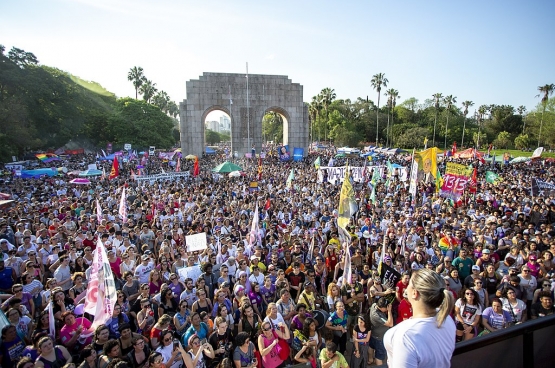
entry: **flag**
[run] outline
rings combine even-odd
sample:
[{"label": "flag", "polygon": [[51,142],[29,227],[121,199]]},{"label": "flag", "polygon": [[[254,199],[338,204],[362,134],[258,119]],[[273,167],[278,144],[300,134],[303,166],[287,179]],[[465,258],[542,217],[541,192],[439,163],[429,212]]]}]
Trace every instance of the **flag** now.
[{"label": "flag", "polygon": [[107,156],[105,151],[102,149],[101,150],[103,154],[103,157],[106,157]]},{"label": "flag", "polygon": [[56,333],[55,323],[55,319],[53,311],[53,302],[48,302],[48,307],[47,307],[49,318],[49,335],[54,339],[55,339]]},{"label": "flag", "polygon": [[314,165],[316,169],[319,169],[321,165],[321,161],[319,156],[314,162]]},{"label": "flag", "polygon": [[331,156],[328,162],[328,167],[333,167],[334,165],[334,161],[332,157]]},{"label": "flag", "polygon": [[436,171],[436,181],[435,179],[436,187],[436,193],[439,193],[440,189],[443,185],[443,178],[440,172],[439,168],[437,168]]},{"label": "flag", "polygon": [[377,167],[374,167],[371,182],[373,186],[377,186],[376,185],[380,180],[381,179],[379,171]]},{"label": "flag", "polygon": [[45,153],[47,154],[37,154],[35,155],[38,159],[44,163],[47,163],[55,161],[60,161],[60,158],[55,154],[49,153]]},{"label": "flag", "polygon": [[117,159],[117,156],[114,156],[114,158],[111,171],[109,177],[110,180],[119,176],[119,163]]},{"label": "flag", "polygon": [[495,167],[496,159],[495,152],[494,154],[491,162],[491,166],[494,167]]},{"label": "flag", "polygon": [[349,176],[349,168],[348,165],[345,169],[345,175],[340,194],[338,214],[338,218],[337,220],[338,226],[346,230],[346,227],[349,222],[350,218],[355,214],[358,209],[356,202],[352,185]]},{"label": "flag", "polygon": [[393,167],[390,161],[388,159],[387,164],[387,179],[385,184],[386,190],[388,190],[392,176],[394,168]]},{"label": "flag", "polygon": [[418,163],[418,179],[430,182],[435,175],[434,174],[437,170],[437,147],[432,147],[420,152],[416,153],[414,160]]},{"label": "flag", "polygon": [[90,278],[88,280],[88,284],[85,299],[84,311],[94,316],[91,331],[100,325],[106,323],[112,316],[114,306],[117,300],[116,288],[111,268],[107,258],[105,247],[99,237],[91,268]]},{"label": "flag", "polygon": [[179,156],[177,162],[175,170],[175,172],[180,172],[181,170],[181,159]]},{"label": "flag", "polygon": [[[387,289],[395,289],[398,282],[401,278],[401,274],[391,267],[384,263],[381,265],[379,275],[382,282],[383,287]],[[390,302],[390,303],[394,301],[396,297],[394,293],[386,295],[382,297]]]},{"label": "flag", "polygon": [[544,147],[539,147],[535,149],[531,157],[532,159],[537,158],[541,158],[542,155],[544,150]]},{"label": "flag", "polygon": [[488,157],[490,156],[492,148],[492,144],[491,143],[488,147],[487,153]]},{"label": "flag", "polygon": [[424,150],[428,149],[427,148],[428,139],[426,136],[424,139]]},{"label": "flag", "polygon": [[232,105],[233,103],[231,93],[231,88],[229,84],[229,105]]},{"label": "flag", "polygon": [[381,276],[382,273],[383,265],[383,261],[386,254],[387,248],[386,249],[387,234],[387,230],[383,232],[382,246],[382,250],[381,255],[378,266],[378,271]]},{"label": "flag", "polygon": [[99,225],[102,219],[102,210],[101,208],[98,200],[96,200],[96,204],[97,220]]},{"label": "flag", "polygon": [[452,147],[452,155],[454,155],[457,151],[457,145],[456,141],[454,141]]},{"label": "flag", "polygon": [[469,182],[469,192],[472,193],[476,193],[477,191],[477,169],[476,166],[473,170],[473,173]]},{"label": "flag", "polygon": [[266,202],[264,206],[264,210],[266,210],[266,211],[270,209],[271,207],[271,201],[269,197],[266,201]]},{"label": "flag", "polygon": [[292,183],[295,178],[294,171],[294,169],[291,169],[291,171],[287,180],[286,183],[287,188],[291,189],[292,187]]},{"label": "flag", "polygon": [[344,269],[342,286],[349,285],[351,281],[352,270],[351,265],[351,257],[347,243],[345,241],[344,246]]},{"label": "flag", "polygon": [[501,177],[495,173],[491,171],[486,171],[486,182],[488,183],[497,184],[501,181]]},{"label": "flag", "polygon": [[371,203],[375,205],[377,200],[376,201],[375,185],[374,186],[373,184],[372,189],[370,196]]},{"label": "flag", "polygon": [[195,159],[193,171],[193,176],[195,177],[199,176],[200,172],[199,161],[198,162],[198,157],[195,157]]},{"label": "flag", "polygon": [[136,179],[136,175],[133,169],[131,169],[131,173],[130,176],[132,180],[135,180]]},{"label": "flag", "polygon": [[126,202],[125,187],[123,187],[122,190],[121,198],[120,200],[119,211],[118,211],[123,223],[126,223],[127,221],[127,211]]},{"label": "flag", "polygon": [[259,154],[258,167],[258,179],[259,181],[262,180],[262,158]]},{"label": "flag", "polygon": [[258,208],[258,204],[257,202],[256,206],[251,226],[251,230],[249,236],[247,250],[248,250],[247,254],[251,255],[251,251],[254,244],[258,242],[260,234],[259,231],[259,217]]}]

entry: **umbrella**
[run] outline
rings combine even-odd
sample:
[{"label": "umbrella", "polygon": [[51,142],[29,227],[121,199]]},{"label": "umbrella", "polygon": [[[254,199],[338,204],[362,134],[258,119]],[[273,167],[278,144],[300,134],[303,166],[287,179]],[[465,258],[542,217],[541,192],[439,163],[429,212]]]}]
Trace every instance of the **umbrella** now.
[{"label": "umbrella", "polygon": [[344,153],[340,153],[340,154],[335,155],[335,158],[341,158],[345,157],[345,154]]},{"label": "umbrella", "polygon": [[3,206],[10,203],[14,202],[14,200],[0,200],[0,206]]},{"label": "umbrella", "polygon": [[173,151],[175,152],[182,152],[181,148],[178,148]]},{"label": "umbrella", "polygon": [[213,172],[222,173],[230,173],[234,171],[242,171],[242,168],[237,165],[234,164],[227,161],[217,166],[216,168],[212,169]]},{"label": "umbrella", "polygon": [[513,163],[519,163],[526,162],[531,160],[531,158],[529,157],[519,156],[521,157],[517,157],[510,161],[511,165]]},{"label": "umbrella", "polygon": [[87,185],[91,184],[90,180],[82,178],[77,178],[72,180],[68,183],[72,184],[83,185]]},{"label": "umbrella", "polygon": [[228,176],[231,177],[239,177],[241,176],[241,172],[239,171],[233,171],[229,173]]},{"label": "umbrella", "polygon": [[68,172],[67,175],[70,176],[78,176],[81,172],[80,170],[76,170],[74,171]]},{"label": "umbrella", "polygon": [[9,199],[11,195],[6,193],[0,193],[0,200],[7,200]]},{"label": "umbrella", "polygon": [[190,154],[186,156],[185,155],[185,159],[189,160],[193,160],[197,158],[197,156]]}]

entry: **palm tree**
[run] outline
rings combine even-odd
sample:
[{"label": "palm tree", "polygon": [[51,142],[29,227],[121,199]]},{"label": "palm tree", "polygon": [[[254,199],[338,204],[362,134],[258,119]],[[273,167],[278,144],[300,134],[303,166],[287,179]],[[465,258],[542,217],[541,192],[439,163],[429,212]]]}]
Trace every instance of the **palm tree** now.
[{"label": "palm tree", "polygon": [[540,92],[541,93],[535,97],[539,97],[542,92],[543,94],[543,98],[542,96],[541,102],[543,107],[542,112],[540,123],[540,128],[538,136],[538,147],[540,146],[541,134],[543,123],[544,114],[545,112],[547,103],[549,99],[549,95],[552,95],[555,90],[555,84],[545,84],[547,85],[537,87]]},{"label": "palm tree", "polygon": [[524,105],[520,105],[517,109],[518,112],[522,119],[523,123],[523,133],[521,134],[524,134],[525,126],[525,114],[527,109],[526,108]]},{"label": "palm tree", "polygon": [[[319,101],[319,96],[313,96],[311,104],[309,106],[309,117],[311,121],[311,140],[313,140],[313,126],[316,122],[319,116],[322,107]],[[318,140],[319,142],[321,137],[320,134],[320,127],[318,127]]]},{"label": "palm tree", "polygon": [[445,128],[444,145],[444,150],[446,150],[447,135],[449,118],[450,114],[451,108],[456,102],[456,98],[453,95],[449,95],[444,98],[444,102],[446,106],[447,114],[446,124]]},{"label": "palm tree", "polygon": [[154,96],[158,90],[157,91],[156,84],[157,83],[154,83],[150,80],[145,80],[143,84],[141,85],[140,90],[141,94],[143,95],[143,99],[148,103],[150,103],[150,101]]},{"label": "palm tree", "polygon": [[464,107],[463,116],[464,114],[463,127],[461,143],[461,148],[463,148],[464,144],[464,138],[465,130],[466,118],[468,114],[468,109],[469,107],[474,105],[474,102],[470,101],[466,100],[468,101],[464,101],[462,104]]},{"label": "palm tree", "polygon": [[435,116],[433,134],[433,141],[432,146],[435,147],[435,141],[436,129],[438,113],[440,106],[440,101],[441,101],[443,97],[442,93],[436,93],[432,95],[434,97],[435,101]]},{"label": "palm tree", "polygon": [[153,100],[153,104],[159,107],[161,111],[167,114],[170,101],[171,101],[169,95],[164,91],[160,91],[151,99]]},{"label": "palm tree", "polygon": [[[386,91],[386,92],[389,97],[388,102],[389,107],[390,105],[391,111],[391,129],[389,123],[389,119],[388,117],[388,122],[387,137],[389,138],[390,134],[392,133],[392,129],[394,122],[394,113],[396,105],[396,101],[399,97],[400,98],[398,90],[392,88]],[[388,142],[389,144],[389,140],[388,138]]]},{"label": "palm tree", "polygon": [[128,80],[132,82],[136,92],[136,100],[138,99],[138,95],[139,89],[146,79],[143,72],[143,68],[135,66],[136,67],[131,68],[129,72],[128,73]]},{"label": "palm tree", "polygon": [[478,129],[479,127],[478,134],[477,149],[481,148],[480,147],[480,143],[479,138],[480,138],[482,122],[485,114],[486,114],[488,108],[487,105],[481,105],[478,109],[477,119],[478,123]]},{"label": "palm tree", "polygon": [[387,87],[388,79],[386,78],[384,73],[378,73],[373,76],[371,80],[371,85],[378,93],[378,97],[376,113],[376,145],[378,145],[379,135],[379,109],[381,89],[383,85],[383,87]]},{"label": "palm tree", "polygon": [[391,92],[395,91],[393,89],[389,89],[383,94],[388,97],[387,102],[386,104],[388,109],[387,112],[387,118],[386,137],[386,147],[389,147],[389,135],[390,121],[389,117],[392,105],[392,99]]},{"label": "palm tree", "polygon": [[326,120],[324,132],[324,140],[328,139],[327,138],[327,130],[328,120],[327,122],[328,114],[328,109],[332,102],[335,100],[336,96],[334,89],[326,88],[324,88],[320,93],[320,103],[323,109],[325,110],[326,114]]}]

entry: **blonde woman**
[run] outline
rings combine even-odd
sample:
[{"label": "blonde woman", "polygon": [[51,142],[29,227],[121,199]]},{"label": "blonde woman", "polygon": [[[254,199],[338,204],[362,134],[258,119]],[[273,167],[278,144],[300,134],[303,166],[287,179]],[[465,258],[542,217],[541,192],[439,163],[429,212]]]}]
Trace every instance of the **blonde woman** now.
[{"label": "blonde woman", "polygon": [[[406,291],[413,310],[413,317],[389,329],[385,334],[383,340],[387,351],[389,367],[450,367],[451,357],[455,347],[455,341],[456,327],[454,321],[449,317],[454,305],[454,298],[451,292],[445,288],[444,280],[436,273],[426,268],[413,272]],[[429,349],[429,346],[434,346],[434,349]]]},{"label": "blonde woman", "polygon": [[328,286],[327,291],[327,302],[329,309],[330,312],[334,311],[334,306],[336,301],[338,301],[342,300],[342,298],[340,294],[340,290],[339,286],[335,283],[331,282]]}]

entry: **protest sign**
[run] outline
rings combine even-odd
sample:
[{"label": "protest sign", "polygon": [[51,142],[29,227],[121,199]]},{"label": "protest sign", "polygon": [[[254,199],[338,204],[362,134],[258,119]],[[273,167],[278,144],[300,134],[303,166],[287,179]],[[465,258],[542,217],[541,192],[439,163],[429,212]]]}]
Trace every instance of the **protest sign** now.
[{"label": "protest sign", "polygon": [[196,251],[203,250],[207,248],[207,244],[206,233],[203,232],[198,234],[190,235],[185,237],[185,242],[187,247],[187,251],[190,252]]},{"label": "protest sign", "polygon": [[[382,262],[380,272],[380,277],[382,281],[382,285],[387,289],[395,289],[398,282],[401,278],[401,274],[391,267],[386,264]],[[382,297],[387,299],[390,303],[394,301],[396,297],[395,294],[389,294]]]},{"label": "protest sign", "polygon": [[186,267],[182,268],[178,270],[178,273],[181,281],[184,282],[187,278],[191,278],[193,281],[193,285],[197,280],[202,273],[202,271],[198,265],[194,265],[196,266]]},{"label": "protest sign", "polygon": [[440,191],[440,196],[444,198],[448,198],[457,201],[463,193],[466,186],[470,179],[472,169],[467,166],[459,164],[448,162],[446,165],[446,169],[445,174],[443,178],[443,184]]}]

